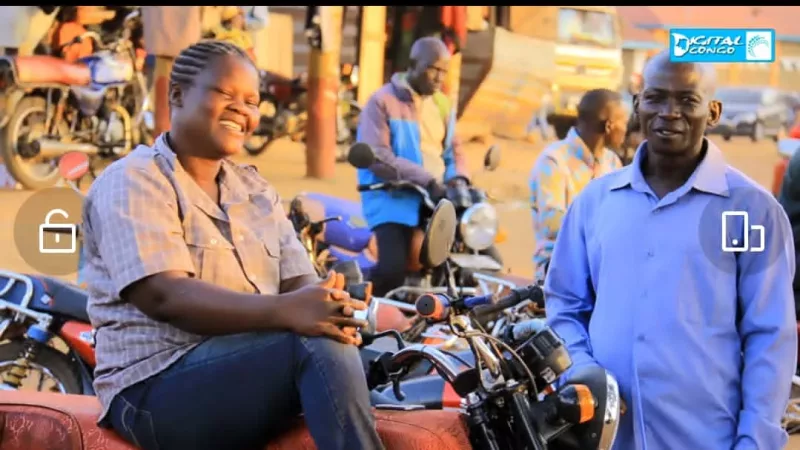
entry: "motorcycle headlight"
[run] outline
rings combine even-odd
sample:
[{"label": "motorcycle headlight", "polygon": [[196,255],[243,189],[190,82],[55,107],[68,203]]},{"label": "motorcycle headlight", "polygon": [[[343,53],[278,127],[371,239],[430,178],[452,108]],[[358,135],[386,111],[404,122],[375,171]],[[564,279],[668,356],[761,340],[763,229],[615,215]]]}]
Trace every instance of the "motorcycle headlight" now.
[{"label": "motorcycle headlight", "polygon": [[478,251],[484,250],[490,247],[494,242],[498,228],[498,220],[495,208],[487,203],[480,203],[469,207],[463,214],[459,226],[460,232],[465,244],[472,249]]},{"label": "motorcycle headlight", "polygon": [[350,82],[353,86],[358,86],[359,78],[359,73],[358,66],[354,66],[351,73],[350,74],[349,78]]}]

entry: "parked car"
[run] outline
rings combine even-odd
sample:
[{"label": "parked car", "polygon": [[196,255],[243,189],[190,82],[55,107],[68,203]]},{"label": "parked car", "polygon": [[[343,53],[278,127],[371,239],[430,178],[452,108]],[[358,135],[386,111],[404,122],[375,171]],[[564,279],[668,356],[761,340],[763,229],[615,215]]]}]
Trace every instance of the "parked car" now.
[{"label": "parked car", "polygon": [[772,88],[746,87],[729,87],[717,89],[715,97],[723,103],[721,120],[717,126],[710,130],[708,134],[719,134],[727,141],[733,136],[749,136],[755,143],[769,136],[776,141],[785,133],[789,116],[789,107],[784,96],[778,91]]}]

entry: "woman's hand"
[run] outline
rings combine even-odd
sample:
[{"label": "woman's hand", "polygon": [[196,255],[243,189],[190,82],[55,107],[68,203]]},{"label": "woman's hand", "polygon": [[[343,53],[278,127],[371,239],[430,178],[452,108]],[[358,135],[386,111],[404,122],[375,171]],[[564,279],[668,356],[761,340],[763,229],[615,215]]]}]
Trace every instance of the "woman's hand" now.
[{"label": "woman's hand", "polygon": [[354,311],[365,310],[368,306],[363,302],[350,298],[348,294],[339,287],[344,287],[344,277],[339,274],[329,274],[328,278],[315,285],[309,285],[284,295],[285,301],[281,302],[279,312],[283,319],[281,321],[293,332],[306,336],[325,336],[347,344],[359,345],[360,340],[357,329],[367,325],[366,321],[353,318]]}]

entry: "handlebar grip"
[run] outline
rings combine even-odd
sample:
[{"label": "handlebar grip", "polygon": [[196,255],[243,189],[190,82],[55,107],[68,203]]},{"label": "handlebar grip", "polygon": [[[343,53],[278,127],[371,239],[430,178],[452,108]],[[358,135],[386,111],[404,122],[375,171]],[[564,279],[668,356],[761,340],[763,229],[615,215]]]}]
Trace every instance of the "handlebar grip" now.
[{"label": "handlebar grip", "polygon": [[449,310],[449,302],[445,296],[434,294],[422,294],[417,300],[415,304],[418,314],[423,317],[435,320],[443,320],[447,318]]},{"label": "handlebar grip", "polygon": [[474,310],[476,314],[481,315],[493,314],[514,306],[524,301],[529,299],[532,301],[541,301],[543,298],[543,293],[540,287],[535,285],[513,289],[510,294],[503,297],[493,304],[478,307]]}]

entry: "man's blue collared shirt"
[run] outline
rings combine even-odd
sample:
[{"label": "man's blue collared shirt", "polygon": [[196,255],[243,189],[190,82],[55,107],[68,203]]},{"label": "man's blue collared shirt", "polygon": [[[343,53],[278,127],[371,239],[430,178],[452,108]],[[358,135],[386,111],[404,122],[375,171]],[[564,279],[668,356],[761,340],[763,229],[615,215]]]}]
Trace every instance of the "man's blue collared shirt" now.
[{"label": "man's blue collared shirt", "polygon": [[[776,450],[785,447],[788,435],[779,427],[796,365],[797,341],[792,285],[795,263],[792,235],[787,216],[774,198],[749,178],[727,165],[720,150],[707,140],[707,155],[684,186],[658,200],[639,169],[646,149],[640,146],[632,165],[591,182],[566,213],[555,247],[545,285],[547,315],[550,325],[567,342],[575,368],[596,362],[616,376],[629,411],[622,417],[615,449],[660,450],[705,449],[716,450],[743,449]],[[738,215],[726,218],[725,241],[722,224],[724,211],[740,211]],[[727,252],[722,246],[743,248],[746,242],[749,251]],[[743,212],[747,214],[749,232],[745,241]]]}]

